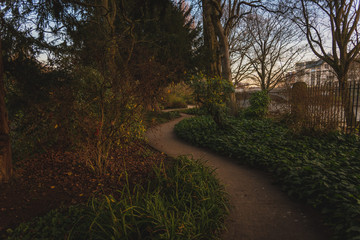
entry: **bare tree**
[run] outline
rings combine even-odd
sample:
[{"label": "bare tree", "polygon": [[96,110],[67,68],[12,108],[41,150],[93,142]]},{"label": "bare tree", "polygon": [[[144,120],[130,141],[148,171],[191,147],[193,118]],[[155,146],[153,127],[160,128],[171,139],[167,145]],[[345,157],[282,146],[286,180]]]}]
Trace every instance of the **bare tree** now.
[{"label": "bare tree", "polygon": [[[244,16],[250,13],[253,8],[258,7],[264,7],[261,0],[250,0],[246,1],[234,0],[201,0],[203,13],[204,40],[206,50],[207,48],[209,62],[207,72],[213,76],[220,76],[232,83],[232,77],[230,56],[229,37],[231,31],[242,18]],[[235,95],[233,92],[230,96],[230,108],[234,114],[236,111],[236,102]]]},{"label": "bare tree", "polygon": [[347,85],[349,70],[351,65],[355,60],[360,50],[360,27],[359,23],[360,13],[360,0],[301,0],[297,9],[301,12],[294,14],[299,16],[295,20],[305,35],[311,49],[315,55],[330,65],[333,69],[338,79],[342,96],[342,102],[344,109],[348,126],[353,126],[356,122],[352,105],[346,85]]},{"label": "bare tree", "polygon": [[247,33],[246,25],[246,21],[240,21],[230,33],[229,38],[230,54],[232,74],[232,81],[235,87],[238,87],[247,80],[250,79],[251,71],[251,66],[246,55],[249,50],[251,45],[250,38],[250,34]]},{"label": "bare tree", "polygon": [[223,0],[202,0],[203,18],[204,34],[205,44],[208,50],[210,58],[209,71],[212,75],[217,75],[222,77],[231,81],[231,66],[230,62],[229,37],[230,32],[243,16],[251,12],[251,8],[261,6],[261,0],[246,1],[232,0],[227,1]]},{"label": "bare tree", "polygon": [[299,32],[292,22],[278,15],[258,11],[246,17],[246,32],[249,36],[249,49],[245,53],[250,67],[247,71],[251,70],[249,77],[263,90],[270,90],[272,89],[285,80],[286,73],[291,69],[294,63],[300,56],[304,49],[300,43]]}]

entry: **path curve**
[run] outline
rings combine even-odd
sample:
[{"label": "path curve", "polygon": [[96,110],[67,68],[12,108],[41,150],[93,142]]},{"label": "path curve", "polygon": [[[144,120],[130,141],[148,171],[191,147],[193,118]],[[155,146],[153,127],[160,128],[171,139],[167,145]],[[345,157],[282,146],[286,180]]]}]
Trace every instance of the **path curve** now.
[{"label": "path curve", "polygon": [[222,239],[231,240],[326,240],[331,239],[327,230],[322,226],[319,215],[306,206],[290,201],[286,194],[282,192],[278,186],[272,184],[272,179],[263,172],[238,165],[233,160],[218,155],[205,149],[195,147],[177,138],[173,130],[175,124],[189,116],[184,114],[181,118],[175,120],[155,127],[147,131],[146,135],[151,146],[173,157],[190,154],[197,159],[202,159],[207,165],[217,168],[216,172],[219,178],[225,186],[226,190],[230,195],[230,202],[232,206],[226,224],[228,230],[222,235]]}]

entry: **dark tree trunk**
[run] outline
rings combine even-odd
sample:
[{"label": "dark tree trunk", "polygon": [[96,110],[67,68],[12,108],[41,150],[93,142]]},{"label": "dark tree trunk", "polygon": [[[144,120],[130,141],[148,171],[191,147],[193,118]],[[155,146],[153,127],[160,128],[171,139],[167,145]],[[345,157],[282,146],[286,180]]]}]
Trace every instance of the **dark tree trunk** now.
[{"label": "dark tree trunk", "polygon": [[[203,10],[203,19],[204,31],[205,45],[208,52],[209,59],[208,68],[208,74],[214,77],[221,77],[227,80],[231,83],[232,79],[230,61],[230,56],[228,38],[227,34],[224,29],[221,23],[221,4],[220,0],[202,0]],[[229,106],[233,114],[237,113],[236,112],[236,102],[235,93],[231,93],[229,97]]]},{"label": "dark tree trunk", "polygon": [[221,65],[219,53],[219,45],[216,34],[214,21],[215,19],[215,12],[214,8],[211,3],[211,0],[202,0],[203,10],[203,21],[204,37],[204,41],[207,53],[207,74],[211,76],[221,76]]},{"label": "dark tree trunk", "polygon": [[10,137],[9,135],[10,131],[9,127],[8,116],[5,101],[4,73],[3,68],[1,38],[0,41],[0,96],[0,182],[8,182],[12,174],[12,157]]},{"label": "dark tree trunk", "polygon": [[341,97],[341,101],[344,111],[345,118],[347,127],[348,128],[352,129],[353,128],[356,126],[356,117],[354,111],[354,103],[352,102],[351,95],[348,84],[346,75],[343,77],[339,78],[339,88]]},{"label": "dark tree trunk", "polygon": [[211,75],[218,76],[231,81],[230,53],[229,52],[228,36],[221,22],[221,2],[218,0],[202,0],[203,8],[204,35],[205,39],[205,43],[210,55],[210,63]]}]

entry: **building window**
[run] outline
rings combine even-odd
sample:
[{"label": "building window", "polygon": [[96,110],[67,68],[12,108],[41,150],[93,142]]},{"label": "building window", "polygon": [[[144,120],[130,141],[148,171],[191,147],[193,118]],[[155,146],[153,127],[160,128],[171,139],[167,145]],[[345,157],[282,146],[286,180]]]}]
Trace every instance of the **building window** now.
[{"label": "building window", "polygon": [[320,84],[321,80],[321,70],[319,70],[316,72],[316,76],[317,84]]},{"label": "building window", "polygon": [[327,77],[327,80],[332,82],[333,80],[334,82],[334,75],[330,73]]},{"label": "building window", "polygon": [[316,74],[315,69],[311,69],[311,80],[310,84],[313,85],[315,85],[315,72]]}]

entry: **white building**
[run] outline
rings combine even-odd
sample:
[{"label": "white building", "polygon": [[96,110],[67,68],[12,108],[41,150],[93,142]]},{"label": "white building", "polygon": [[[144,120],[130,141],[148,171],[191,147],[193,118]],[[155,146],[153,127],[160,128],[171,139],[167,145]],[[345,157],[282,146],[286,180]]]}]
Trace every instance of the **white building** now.
[{"label": "white building", "polygon": [[[337,81],[337,77],[333,70],[327,63],[322,60],[313,60],[309,61],[301,62],[295,64],[295,71],[289,74],[288,73],[288,78],[293,80],[293,82],[297,82],[302,81],[309,85],[313,85],[324,84],[322,83]],[[360,62],[352,62],[348,75],[348,81],[356,81],[360,80]]]},{"label": "white building", "polygon": [[326,82],[328,82],[337,81],[336,76],[332,69],[327,63],[322,60],[311,60],[313,61],[309,61],[296,63],[295,68],[295,81],[300,81],[304,82],[309,85],[313,85],[322,84]]}]

